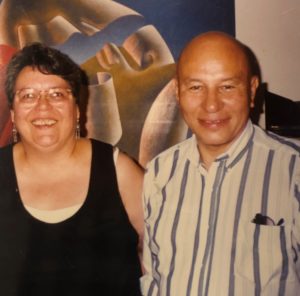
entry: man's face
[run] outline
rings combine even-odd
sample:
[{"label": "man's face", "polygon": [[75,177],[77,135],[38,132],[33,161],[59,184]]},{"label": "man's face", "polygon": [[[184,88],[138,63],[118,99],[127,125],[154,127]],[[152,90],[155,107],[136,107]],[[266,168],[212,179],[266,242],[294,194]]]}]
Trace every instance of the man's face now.
[{"label": "man's face", "polygon": [[250,106],[254,106],[253,101],[258,81],[257,78],[250,78],[248,68],[247,62],[243,53],[238,47],[228,44],[217,46],[207,42],[203,45],[199,46],[193,46],[184,53],[180,61],[178,71],[177,92],[179,104],[184,118],[187,124],[195,134],[198,142],[198,146],[200,154],[207,153],[217,156],[226,151],[233,142],[242,132],[248,120]]}]

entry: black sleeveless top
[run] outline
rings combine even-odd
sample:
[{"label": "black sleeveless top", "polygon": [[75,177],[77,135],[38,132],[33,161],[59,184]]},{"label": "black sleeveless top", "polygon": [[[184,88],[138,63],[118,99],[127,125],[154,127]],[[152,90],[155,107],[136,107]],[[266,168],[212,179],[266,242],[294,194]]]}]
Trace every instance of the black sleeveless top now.
[{"label": "black sleeveless top", "polygon": [[81,208],[71,217],[61,222],[52,224],[39,221],[30,215],[23,206],[18,191],[11,146],[0,149],[0,295],[6,296],[21,295],[41,296],[52,295],[80,295],[84,296],[97,295],[120,295],[129,296],[140,295],[139,280],[141,273],[137,252],[138,236],[130,223],[119,194],[113,157],[113,151],[111,146],[91,139],[92,143],[92,158],[90,182],[87,197]]}]

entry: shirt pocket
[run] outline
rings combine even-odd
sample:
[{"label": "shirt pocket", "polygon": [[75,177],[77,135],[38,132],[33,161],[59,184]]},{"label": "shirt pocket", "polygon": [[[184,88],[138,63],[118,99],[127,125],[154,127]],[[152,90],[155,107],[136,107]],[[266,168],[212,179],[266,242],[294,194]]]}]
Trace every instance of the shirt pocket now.
[{"label": "shirt pocket", "polygon": [[235,276],[246,282],[248,287],[252,284],[253,286],[258,287],[262,291],[269,288],[268,286],[278,286],[281,281],[291,281],[296,280],[296,275],[292,271],[293,256],[290,239],[291,229],[290,225],[278,226],[260,225],[249,222],[243,222],[240,227],[238,235],[235,266]]}]

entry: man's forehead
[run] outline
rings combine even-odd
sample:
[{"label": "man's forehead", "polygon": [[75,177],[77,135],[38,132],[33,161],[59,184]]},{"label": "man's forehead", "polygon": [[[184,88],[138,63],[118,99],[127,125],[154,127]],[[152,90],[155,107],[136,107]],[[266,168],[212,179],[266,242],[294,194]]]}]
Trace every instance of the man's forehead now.
[{"label": "man's forehead", "polygon": [[188,76],[191,74],[195,75],[197,73],[203,75],[207,75],[220,76],[224,79],[231,76],[234,77],[244,76],[245,73],[249,74],[249,64],[247,59],[242,52],[238,53],[235,53],[231,51],[220,51],[218,52],[196,52],[190,55],[183,56],[180,62],[177,66],[177,72],[178,76]]}]

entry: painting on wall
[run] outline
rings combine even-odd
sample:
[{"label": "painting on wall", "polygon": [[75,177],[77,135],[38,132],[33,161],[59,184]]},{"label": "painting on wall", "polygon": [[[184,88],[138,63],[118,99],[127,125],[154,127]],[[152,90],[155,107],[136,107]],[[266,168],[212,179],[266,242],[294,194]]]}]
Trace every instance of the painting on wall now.
[{"label": "painting on wall", "polygon": [[89,79],[88,96],[81,106],[81,129],[82,136],[94,138],[117,145],[144,165],[154,156],[162,150],[187,137],[188,131],[178,112],[173,81],[175,70],[175,63],[181,49],[186,42],[199,33],[209,30],[219,30],[234,34],[234,1],[216,0],[209,1],[201,0],[160,1],[156,0],[142,1],[124,0],[120,1],[102,0],[81,1],[77,0],[1,0],[0,6],[0,146],[4,146],[11,141],[11,131],[12,127],[9,110],[4,92],[5,68],[10,58],[17,50],[30,43],[39,41],[65,52],[85,70]]}]

